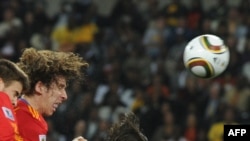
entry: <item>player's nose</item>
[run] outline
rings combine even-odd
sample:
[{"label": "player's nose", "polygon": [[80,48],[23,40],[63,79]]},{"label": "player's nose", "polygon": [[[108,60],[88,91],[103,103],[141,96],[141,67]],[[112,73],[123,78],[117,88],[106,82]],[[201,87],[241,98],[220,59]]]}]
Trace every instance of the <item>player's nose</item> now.
[{"label": "player's nose", "polygon": [[12,104],[15,108],[17,104],[17,98],[13,100],[12,103]]},{"label": "player's nose", "polygon": [[67,98],[67,94],[66,90],[63,90],[62,95],[62,99],[63,101],[67,100],[68,96]]}]

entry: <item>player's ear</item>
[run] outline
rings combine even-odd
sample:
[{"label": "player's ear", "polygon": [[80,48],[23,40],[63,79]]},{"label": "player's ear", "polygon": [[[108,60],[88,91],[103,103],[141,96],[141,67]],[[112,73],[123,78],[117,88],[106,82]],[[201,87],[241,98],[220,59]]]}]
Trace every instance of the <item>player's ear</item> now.
[{"label": "player's ear", "polygon": [[0,76],[0,91],[2,91],[4,89],[5,85],[3,80]]},{"label": "player's ear", "polygon": [[40,81],[38,81],[35,85],[35,91],[40,94],[44,93],[46,90],[46,86]]}]

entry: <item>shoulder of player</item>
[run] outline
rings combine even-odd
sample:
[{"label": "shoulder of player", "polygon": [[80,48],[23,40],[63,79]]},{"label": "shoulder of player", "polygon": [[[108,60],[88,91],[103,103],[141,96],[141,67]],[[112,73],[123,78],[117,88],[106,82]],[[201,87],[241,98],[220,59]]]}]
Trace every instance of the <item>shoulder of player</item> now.
[{"label": "shoulder of player", "polygon": [[10,99],[6,93],[0,91],[0,99],[1,103],[6,101],[10,102]]},{"label": "shoulder of player", "polygon": [[39,123],[40,122],[43,120],[42,115],[40,115],[38,111],[33,108],[28,104],[21,100],[18,100],[17,106],[15,108],[15,112],[18,120],[28,120],[26,119],[32,120],[33,118],[34,122],[36,119]]},{"label": "shoulder of player", "polygon": [[3,92],[0,92],[0,107],[6,107],[10,109],[13,109],[13,106],[11,102],[9,97],[8,96],[8,95]]},{"label": "shoulder of player", "polygon": [[14,109],[16,112],[24,112],[24,111],[28,112],[28,104],[24,103],[22,100],[18,100],[17,105]]}]

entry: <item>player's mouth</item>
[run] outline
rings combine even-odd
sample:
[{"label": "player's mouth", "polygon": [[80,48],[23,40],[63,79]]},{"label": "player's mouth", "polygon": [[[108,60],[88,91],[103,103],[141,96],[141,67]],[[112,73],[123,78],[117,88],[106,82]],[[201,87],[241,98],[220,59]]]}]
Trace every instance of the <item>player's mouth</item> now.
[{"label": "player's mouth", "polygon": [[53,111],[55,112],[59,105],[59,103],[55,103],[57,104],[53,104]]}]

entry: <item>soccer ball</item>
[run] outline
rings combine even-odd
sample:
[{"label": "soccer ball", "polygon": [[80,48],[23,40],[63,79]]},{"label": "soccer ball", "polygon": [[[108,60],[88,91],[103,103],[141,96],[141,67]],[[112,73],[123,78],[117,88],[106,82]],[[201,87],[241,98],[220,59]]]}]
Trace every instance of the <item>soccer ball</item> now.
[{"label": "soccer ball", "polygon": [[225,45],[223,40],[219,37],[215,35],[208,34],[204,34],[196,37],[193,39],[186,45],[183,56],[184,64],[187,70],[188,70],[194,75],[197,77],[202,78],[212,78],[216,77],[224,72],[227,67],[229,63],[229,59],[230,55],[228,47]]}]

